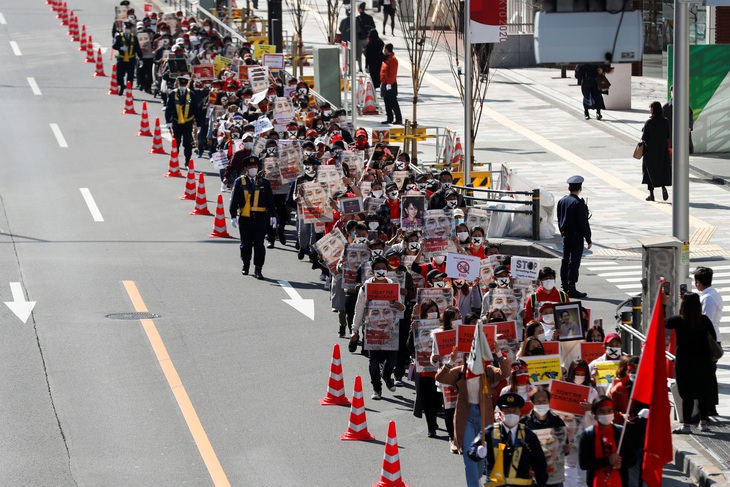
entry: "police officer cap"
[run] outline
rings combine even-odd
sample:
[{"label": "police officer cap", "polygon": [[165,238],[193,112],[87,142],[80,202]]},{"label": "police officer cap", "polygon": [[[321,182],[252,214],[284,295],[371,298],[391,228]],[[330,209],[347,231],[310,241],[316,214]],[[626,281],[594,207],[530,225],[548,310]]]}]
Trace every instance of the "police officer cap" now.
[{"label": "police officer cap", "polygon": [[243,163],[245,167],[250,166],[258,166],[260,163],[259,158],[255,156],[250,156],[246,158],[245,158]]},{"label": "police officer cap", "polygon": [[584,178],[582,176],[576,175],[567,179],[567,183],[570,184],[581,184],[584,182]]},{"label": "police officer cap", "polygon": [[190,79],[188,75],[186,74],[182,74],[176,77],[178,78],[176,79],[180,80],[189,81]]},{"label": "police officer cap", "polygon": [[497,406],[501,408],[501,409],[515,407],[522,408],[525,403],[524,399],[518,394],[514,393],[507,393],[500,396],[497,401]]}]

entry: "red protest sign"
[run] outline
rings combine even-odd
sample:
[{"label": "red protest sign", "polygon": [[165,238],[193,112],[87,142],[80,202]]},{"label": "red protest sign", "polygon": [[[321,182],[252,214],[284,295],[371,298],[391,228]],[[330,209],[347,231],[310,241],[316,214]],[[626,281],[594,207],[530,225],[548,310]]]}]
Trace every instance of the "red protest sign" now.
[{"label": "red protest sign", "polygon": [[457,349],[459,352],[468,353],[470,352],[472,344],[474,337],[476,326],[474,325],[462,325],[464,324],[458,326],[457,331]]},{"label": "red protest sign", "polygon": [[366,299],[373,301],[397,301],[399,298],[399,283],[377,283],[371,282],[366,284]]},{"label": "red protest sign", "polygon": [[444,330],[436,332],[434,334],[435,345],[434,354],[439,355],[447,355],[451,354],[457,342],[457,331],[453,329],[451,330]]},{"label": "red protest sign", "polygon": [[490,350],[494,350],[494,346],[496,338],[496,326],[492,324],[488,325],[483,325],[483,332],[487,340]]},{"label": "red protest sign", "polygon": [[590,390],[588,386],[579,385],[563,381],[553,380],[550,384],[550,408],[553,410],[582,415],[584,412],[580,407],[580,403],[587,401]]},{"label": "red protest sign", "polygon": [[593,361],[602,355],[603,355],[605,351],[603,343],[599,342],[582,342],[580,345],[580,353],[581,359],[585,361],[590,364]]},{"label": "red protest sign", "polygon": [[502,322],[492,323],[492,325],[496,326],[496,332],[500,339],[509,340],[517,340],[517,330],[515,321],[506,321]]},{"label": "red protest sign", "polygon": [[548,342],[543,342],[543,348],[546,356],[547,355],[560,355],[560,342],[555,341],[552,341]]}]

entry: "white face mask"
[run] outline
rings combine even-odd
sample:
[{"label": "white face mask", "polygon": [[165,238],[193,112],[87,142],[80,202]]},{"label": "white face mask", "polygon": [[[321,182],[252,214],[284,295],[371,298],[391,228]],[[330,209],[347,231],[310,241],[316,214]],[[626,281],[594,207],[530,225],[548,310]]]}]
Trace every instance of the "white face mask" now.
[{"label": "white face mask", "polygon": [[428,313],[427,314],[427,319],[437,319],[438,317],[438,313],[436,312],[430,312]]},{"label": "white face mask", "polygon": [[540,405],[534,405],[533,408],[536,414],[542,417],[546,415],[549,412],[550,408],[549,404],[542,404]]},{"label": "white face mask", "polygon": [[520,420],[520,416],[516,414],[504,414],[503,417],[503,424],[509,428],[512,428],[516,426]]},{"label": "white face mask", "polygon": [[483,240],[483,238],[481,237],[472,237],[472,242],[475,246],[479,246],[482,244]]},{"label": "white face mask", "polygon": [[469,236],[468,237],[468,232],[457,232],[457,236],[462,243],[467,241]]},{"label": "white face mask", "polygon": [[386,276],[387,271],[382,269],[377,269],[379,270],[375,270],[374,273],[375,278],[380,279],[384,279]]},{"label": "white face mask", "polygon": [[496,283],[498,287],[508,287],[510,283],[510,278],[508,277],[499,277],[496,279]]},{"label": "white face mask", "polygon": [[438,282],[434,282],[434,287],[439,288],[444,288],[446,283],[444,281],[440,281]]},{"label": "white face mask", "polygon": [[388,197],[393,200],[394,200],[398,198],[399,192],[397,191],[392,191],[388,193]]},{"label": "white face mask", "polygon": [[630,373],[632,374],[628,374],[629,380],[633,383],[637,382],[636,381],[637,375],[636,373]]},{"label": "white face mask", "polygon": [[544,333],[537,335],[537,339],[541,342],[545,342],[547,340],[546,337],[545,333]]},{"label": "white face mask", "polygon": [[578,385],[582,385],[585,381],[586,377],[582,375],[575,375],[574,378],[574,383]]},{"label": "white face mask", "polygon": [[382,197],[384,192],[382,191],[384,190],[375,190],[371,191],[371,196],[378,199]]},{"label": "white face mask", "polygon": [[397,170],[403,170],[405,166],[405,162],[401,161],[397,161],[395,165]]},{"label": "white face mask", "polygon": [[367,237],[355,237],[353,241],[353,243],[358,244],[363,244],[367,243]]},{"label": "white face mask", "polygon": [[378,229],[379,225],[379,223],[377,222],[370,222],[369,221],[368,226],[370,230],[374,230]]},{"label": "white face mask", "polygon": [[550,324],[554,323],[554,315],[552,314],[543,314],[541,317],[541,321],[544,323]]},{"label": "white face mask", "polygon": [[615,415],[609,414],[605,415],[598,415],[597,418],[598,423],[604,426],[610,425],[613,421]]},{"label": "white face mask", "polygon": [[419,243],[417,242],[409,242],[408,245],[408,250],[414,252],[419,250]]},{"label": "white face mask", "polygon": [[555,286],[555,280],[553,279],[546,279],[542,281],[542,286],[546,291],[550,292]]},{"label": "white face mask", "polygon": [[621,356],[621,348],[615,347],[607,347],[606,350],[606,356],[611,359],[614,360],[618,360]]},{"label": "white face mask", "polygon": [[255,167],[252,167],[248,169],[247,172],[250,177],[254,177],[257,175],[258,171],[259,170]]},{"label": "white face mask", "polygon": [[451,187],[452,183],[450,182],[445,182],[441,183],[442,188],[443,188],[447,189]]},{"label": "white face mask", "polygon": [[252,150],[254,144],[252,143],[254,142],[244,142],[243,144],[243,148],[247,150]]},{"label": "white face mask", "polygon": [[314,167],[308,166],[310,167],[305,167],[305,174],[310,175],[308,176],[313,176],[316,174],[316,170]]},{"label": "white face mask", "polygon": [[210,26],[204,26],[203,28],[205,32],[210,32],[211,29]]},{"label": "white face mask", "polygon": [[382,249],[373,249],[371,252],[371,257],[374,258],[380,256],[382,256],[384,252],[383,251]]},{"label": "white face mask", "polygon": [[459,200],[450,200],[446,201],[446,206],[451,209],[455,209],[457,207],[458,201]]},{"label": "white face mask", "polygon": [[433,258],[434,262],[438,265],[442,265],[445,260],[445,256],[437,256]]}]

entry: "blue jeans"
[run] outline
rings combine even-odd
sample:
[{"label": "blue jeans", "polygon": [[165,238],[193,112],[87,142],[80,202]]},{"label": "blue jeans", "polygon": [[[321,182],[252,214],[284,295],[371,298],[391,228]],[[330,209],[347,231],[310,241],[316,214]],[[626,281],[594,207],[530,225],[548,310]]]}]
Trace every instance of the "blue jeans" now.
[{"label": "blue jeans", "polygon": [[314,225],[310,223],[305,223],[297,217],[297,235],[300,248],[304,250],[308,254],[314,249],[311,247],[313,234],[313,229]]},{"label": "blue jeans", "polygon": [[473,404],[469,404],[469,414],[464,434],[462,447],[466,478],[467,487],[480,487],[480,480],[483,474],[485,461],[483,460],[475,462],[470,459],[466,453],[473,442],[481,430],[481,417],[479,405]]}]

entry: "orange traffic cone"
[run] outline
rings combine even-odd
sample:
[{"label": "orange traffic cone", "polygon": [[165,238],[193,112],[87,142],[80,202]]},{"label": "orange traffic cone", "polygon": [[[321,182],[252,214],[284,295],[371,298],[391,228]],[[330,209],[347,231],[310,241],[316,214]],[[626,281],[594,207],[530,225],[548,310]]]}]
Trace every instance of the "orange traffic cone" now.
[{"label": "orange traffic cone", "polygon": [[462,147],[461,142],[459,137],[457,135],[455,142],[452,157],[450,163],[457,166],[460,162],[462,157]]},{"label": "orange traffic cone", "polygon": [[[134,103],[132,91],[132,84],[129,80],[126,85],[126,95],[124,108],[121,114],[137,114],[134,107]],[[161,145],[161,139],[160,142]]]},{"label": "orange traffic cone", "polygon": [[96,69],[93,75],[93,76],[98,77],[106,77],[104,71],[102,58],[101,49],[99,48],[97,52],[96,65]]},{"label": "orange traffic cone", "polygon": [[72,9],[68,14],[68,21],[64,25],[68,27],[67,34],[68,36],[72,36],[73,32],[74,16],[76,15]]},{"label": "orange traffic cone", "polygon": [[[161,134],[160,123],[159,118],[156,118],[155,122],[155,126],[153,138],[153,142],[152,147],[148,153],[153,154],[167,154],[163,146]],[[128,82],[128,90],[131,86],[131,82]]]},{"label": "orange traffic cone", "polygon": [[190,213],[190,215],[212,215],[208,209],[207,204],[207,198],[206,194],[205,187],[204,173],[200,172],[198,181],[196,198],[195,201],[195,207]]},{"label": "orange traffic cone", "polygon": [[217,202],[215,216],[214,227],[213,231],[209,234],[209,238],[234,238],[227,232],[225,212],[223,204],[223,195],[219,194],[217,198]]},{"label": "orange traffic cone", "polygon": [[140,123],[140,128],[137,136],[143,136],[152,137],[153,135],[150,130],[149,120],[146,101],[143,101],[142,107],[142,111]]},{"label": "orange traffic cone", "polygon": [[375,102],[374,91],[371,81],[367,79],[366,84],[366,88],[365,99],[363,103],[362,115],[376,115],[379,113]]},{"label": "orange traffic cone", "polygon": [[85,63],[93,63],[95,62],[93,46],[93,39],[91,35],[89,35],[87,44],[86,53]]},{"label": "orange traffic cone", "polygon": [[399,454],[396,432],[396,425],[394,420],[389,421],[388,433],[385,446],[380,479],[377,483],[373,484],[373,487],[409,487],[403,481],[401,477]]},{"label": "orange traffic cone", "polygon": [[80,45],[78,49],[78,51],[82,52],[86,52],[87,50],[87,38],[85,25],[82,25],[81,28],[80,41]]},{"label": "orange traffic cone", "polygon": [[196,186],[194,165],[192,160],[188,163],[186,182],[185,187],[185,191],[179,200],[196,200]]},{"label": "orange traffic cone", "polygon": [[119,93],[119,87],[117,81],[116,70],[117,72],[116,65],[117,64],[113,64],[112,67],[112,73],[110,81],[110,86],[107,94],[110,95],[118,95]]},{"label": "orange traffic cone", "polygon": [[345,394],[345,390],[339,344],[334,345],[327,390],[325,397],[319,401],[321,405],[351,405]]},{"label": "orange traffic cone", "polygon": [[353,396],[351,406],[348,429],[345,433],[340,436],[341,440],[346,441],[350,440],[363,441],[370,441],[375,439],[374,435],[370,434],[367,429],[366,416],[362,387],[361,377],[359,375],[355,377]]},{"label": "orange traffic cone", "polygon": [[[167,173],[164,174],[164,177],[177,177],[182,178],[183,176],[181,173],[179,166],[177,144],[176,139],[172,138],[172,146],[170,154],[170,158]],[[192,159],[190,162],[192,163]]]}]

